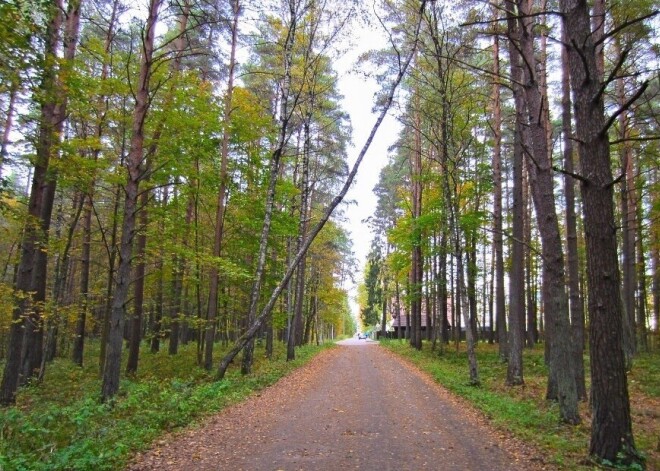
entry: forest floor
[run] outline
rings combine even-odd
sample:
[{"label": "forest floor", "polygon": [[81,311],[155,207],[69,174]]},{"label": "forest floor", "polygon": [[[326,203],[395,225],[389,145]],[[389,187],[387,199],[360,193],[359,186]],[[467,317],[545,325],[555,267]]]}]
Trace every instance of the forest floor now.
[{"label": "forest floor", "polygon": [[484,415],[433,382],[431,378],[394,354],[370,341],[347,340],[337,348],[325,350],[303,367],[243,402],[228,408],[191,429],[166,436],[155,442],[150,450],[136,455],[128,470],[331,470],[340,469],[413,470],[432,469],[455,470],[530,470],[553,469],[538,450],[489,425]]}]

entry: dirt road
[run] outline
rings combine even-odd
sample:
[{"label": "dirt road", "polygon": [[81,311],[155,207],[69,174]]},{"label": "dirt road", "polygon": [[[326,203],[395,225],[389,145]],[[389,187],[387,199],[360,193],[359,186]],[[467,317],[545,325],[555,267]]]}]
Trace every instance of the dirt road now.
[{"label": "dirt road", "polygon": [[228,409],[204,423],[201,427],[159,441],[148,453],[138,456],[129,470],[345,470],[352,469],[375,470],[486,470],[491,471],[544,469],[530,452],[519,453],[509,439],[489,428],[481,417],[453,398],[424,375],[374,343],[355,340],[322,353],[307,365],[250,400]]}]

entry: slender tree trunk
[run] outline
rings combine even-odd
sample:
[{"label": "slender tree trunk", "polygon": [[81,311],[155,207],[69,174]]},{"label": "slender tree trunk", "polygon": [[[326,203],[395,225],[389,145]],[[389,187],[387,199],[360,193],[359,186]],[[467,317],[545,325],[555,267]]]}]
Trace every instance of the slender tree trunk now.
[{"label": "slender tree trunk", "polygon": [[[421,135],[421,119],[417,111],[415,118],[415,125],[414,138],[415,146],[410,155],[410,165],[413,227],[412,225],[412,246],[410,280],[410,290],[411,296],[409,317],[411,326],[410,333],[410,345],[420,351],[422,347],[421,325],[422,315],[421,309],[423,276],[422,239],[420,219],[422,212],[422,161],[421,156],[422,152]],[[417,92],[415,102],[419,102]]]},{"label": "slender tree trunk", "polygon": [[514,138],[513,161],[513,196],[511,256],[511,265],[509,277],[510,304],[509,309],[509,351],[506,384],[511,386],[524,384],[523,363],[522,355],[524,338],[525,300],[524,286],[526,281],[524,277],[525,249],[523,244],[524,234],[523,162],[522,131],[521,124],[517,119],[516,124],[516,132]]},{"label": "slender tree trunk", "polygon": [[583,179],[581,183],[586,245],[590,333],[592,427],[590,454],[598,460],[607,460],[613,463],[629,464],[642,462],[636,450],[633,437],[622,338],[622,310],[613,200],[613,182],[601,80],[597,65],[598,55],[592,36],[589,11],[586,3],[578,0],[559,0],[568,37],[571,86],[573,94],[577,139]]},{"label": "slender tree trunk", "polygon": [[[89,278],[91,267],[91,235],[94,189],[96,182],[96,175],[94,175],[84,196],[85,204],[83,219],[83,237],[81,261],[80,285],[82,304],[76,323],[72,356],[72,361],[79,366],[83,367],[83,357],[85,337],[86,321],[89,308]],[[109,57],[115,32],[116,23],[119,4],[118,0],[114,0],[105,39],[104,51],[105,55],[103,60],[100,78],[101,82],[105,82],[108,78],[110,62]],[[102,118],[97,122],[94,135],[100,141],[103,136],[108,106],[105,94],[100,94],[97,98],[97,106],[104,111]],[[100,149],[95,149],[92,153],[92,160],[96,162],[100,155]],[[111,266],[109,272],[113,271]]]},{"label": "slender tree trunk", "polygon": [[162,0],[150,0],[148,16],[146,20],[139,77],[136,93],[136,103],[132,120],[131,142],[127,165],[128,175],[124,190],[124,204],[121,241],[119,253],[120,257],[116,285],[113,298],[101,391],[102,401],[108,401],[118,392],[121,364],[122,342],[126,301],[128,297],[136,219],[139,184],[143,177],[144,126],[149,106],[150,80],[154,47],[155,29]]},{"label": "slender tree trunk", "polygon": [[[475,349],[475,341],[472,330],[470,326],[467,292],[464,282],[464,272],[463,255],[460,243],[459,229],[454,226],[455,252],[457,263],[457,291],[458,295],[456,299],[457,307],[462,313],[465,326],[469,371],[469,384],[477,387],[480,383],[478,373],[478,366]],[[460,334],[460,319],[457,326]],[[457,223],[454,219],[453,224]]]},{"label": "slender tree trunk", "polygon": [[[228,170],[230,127],[235,70],[236,66],[236,52],[238,44],[238,23],[241,13],[241,5],[240,0],[232,0],[231,4],[233,12],[232,33],[227,89],[225,96],[223,115],[223,135],[221,143],[221,152],[220,186],[218,190],[216,207],[213,257],[220,257],[222,248],[224,233],[224,220],[225,216]],[[209,275],[209,299],[207,307],[207,322],[205,330],[205,343],[204,368],[210,371],[213,364],[213,350],[215,335],[216,320],[218,313],[219,272],[216,265],[212,264]]]},{"label": "slender tree trunk", "polygon": [[[302,173],[298,231],[298,236],[295,250],[299,250],[303,243],[308,227],[309,187],[309,172],[311,145],[310,127],[311,115],[314,99],[312,94],[311,99],[310,109],[306,114],[305,121],[303,125],[304,133],[304,142],[301,166]],[[303,308],[306,279],[306,257],[303,257],[300,264],[298,266],[295,287],[295,300],[291,331],[287,345],[287,361],[295,360],[295,346],[301,345],[301,329],[303,321]]]},{"label": "slender tree trunk", "polygon": [[133,375],[137,373],[140,346],[142,338],[142,325],[144,301],[144,291],[146,272],[146,253],[148,218],[149,190],[144,189],[140,195],[139,228],[137,232],[137,240],[135,254],[136,263],[134,268],[133,281],[133,311],[130,319],[129,336],[129,349],[126,370],[126,374]]},{"label": "slender tree trunk", "polygon": [[[502,173],[501,169],[502,163],[501,153],[502,125],[500,91],[498,80],[500,76],[499,53],[499,37],[496,33],[493,37],[493,74],[495,78],[493,86],[493,130],[494,134],[493,157],[494,198],[493,203],[494,216],[493,220],[494,230],[493,241],[495,257],[495,277],[494,281],[495,289],[495,315],[500,359],[508,359],[508,344],[506,334],[506,316],[504,278],[503,237],[502,204]],[[491,331],[494,328],[491,320]]]},{"label": "slender tree trunk", "polygon": [[[568,51],[567,47],[562,47],[561,53],[562,67],[562,123],[564,168],[567,173],[564,178],[564,193],[566,209],[566,245],[568,269],[569,298],[571,318],[571,327],[573,346],[573,361],[575,365],[576,385],[579,400],[587,400],[587,396],[583,355],[585,342],[584,336],[585,322],[583,304],[580,293],[579,280],[579,264],[576,215],[575,210],[575,183],[573,177],[569,175],[574,172],[574,164],[573,133],[571,119],[570,75],[568,59]],[[566,43],[566,31],[562,23],[562,37]]]},{"label": "slender tree trunk", "polygon": [[[175,254],[172,259],[172,279],[171,283],[172,289],[172,299],[171,304],[168,310],[170,326],[170,332],[168,350],[168,355],[175,355],[178,351],[179,342],[181,335],[182,314],[183,308],[182,302],[183,286],[183,278],[185,270],[185,257],[179,254]],[[179,206],[176,201],[179,197],[177,190],[177,181],[174,186],[174,194],[175,206]]]},{"label": "slender tree trunk", "polygon": [[[101,331],[99,361],[99,368],[100,376],[103,375],[105,364],[105,357],[110,328],[110,320],[112,312],[112,304],[116,267],[116,260],[119,253],[117,245],[118,227],[118,220],[122,188],[118,184],[114,197],[112,225],[110,242],[106,246],[108,253],[108,273],[106,287],[106,299],[101,321]],[[125,142],[122,142],[122,156],[125,146]],[[123,159],[121,159],[121,165],[123,165]]]},{"label": "slender tree trunk", "polygon": [[[621,220],[621,228],[622,276],[623,280],[622,293],[624,311],[623,324],[623,345],[627,370],[631,369],[636,350],[635,334],[636,302],[636,256],[635,252],[636,246],[636,207],[634,187],[633,150],[627,138],[629,137],[629,123],[627,111],[623,110],[618,117],[619,125],[619,139],[623,141],[620,147],[621,170],[623,175],[620,188]],[[624,106],[626,98],[623,78],[619,78],[615,81],[618,106]],[[615,41],[615,48],[620,55],[620,48],[617,41]]]},{"label": "slender tree trunk", "polygon": [[[646,260],[643,239],[641,232],[637,238],[637,262],[638,276],[637,274],[639,298],[637,309],[637,342],[638,350],[646,352],[649,351],[647,325],[647,313],[648,309],[647,302],[648,297],[646,277]],[[637,214],[639,219],[637,223],[639,228],[642,226],[642,219],[641,208],[638,208]]]},{"label": "slender tree trunk", "polygon": [[[657,224],[651,227],[650,240],[651,253],[652,275],[652,286],[653,312],[653,318],[651,324],[655,328],[655,333],[654,337],[656,341],[660,341],[660,228]],[[660,195],[657,191],[652,200],[652,206],[660,209]],[[656,168],[652,175],[654,185],[660,184],[660,171]]]},{"label": "slender tree trunk", "polygon": [[91,195],[83,195],[85,206],[83,218],[83,235],[81,259],[80,286],[80,294],[82,299],[82,303],[76,323],[72,360],[75,364],[82,367],[83,363],[84,340],[85,334],[87,313],[89,306],[89,279],[91,259],[91,234],[92,212],[92,202]]},{"label": "slender tree trunk", "polygon": [[[237,352],[247,347],[243,359],[241,369],[241,374],[247,374],[251,371],[252,361],[253,339],[260,327],[260,322],[256,322],[257,316],[257,307],[262,284],[267,252],[268,241],[275,202],[276,185],[280,168],[280,161],[288,138],[289,124],[295,105],[291,107],[289,102],[291,98],[290,93],[293,46],[296,35],[298,16],[298,4],[293,0],[289,4],[289,21],[287,35],[284,46],[284,73],[280,96],[280,121],[279,134],[277,146],[271,155],[271,159],[263,225],[261,233],[257,263],[253,279],[247,318],[248,326],[256,327],[251,335],[250,330],[240,337],[246,339]],[[225,361],[229,356],[225,356],[220,365],[219,376],[223,376],[226,369]],[[296,336],[290,330],[289,339]]]},{"label": "slender tree trunk", "polygon": [[[151,346],[150,351],[154,354],[160,352],[160,342],[164,335],[163,326],[162,324],[164,312],[164,275],[163,271],[164,253],[164,247],[161,241],[158,251],[160,255],[156,258],[155,265],[155,272],[157,277],[156,286],[155,304],[153,316]],[[161,222],[161,233],[164,229]]]},{"label": "slender tree trunk", "polygon": [[2,176],[2,169],[8,157],[8,149],[10,142],[10,137],[13,126],[13,118],[15,110],[16,102],[19,92],[19,83],[17,78],[16,80],[12,81],[9,92],[9,99],[8,108],[6,112],[6,118],[3,127],[2,140],[0,143],[0,179]]}]

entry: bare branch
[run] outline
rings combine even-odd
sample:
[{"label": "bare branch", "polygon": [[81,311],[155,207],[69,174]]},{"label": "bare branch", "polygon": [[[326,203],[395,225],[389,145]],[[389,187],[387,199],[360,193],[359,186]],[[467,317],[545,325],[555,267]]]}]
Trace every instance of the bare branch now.
[{"label": "bare branch", "polygon": [[569,176],[575,179],[585,183],[591,183],[591,180],[581,175],[564,169],[556,166],[552,166],[553,171]]},{"label": "bare branch", "polygon": [[635,101],[641,96],[649,85],[649,81],[645,80],[635,94],[628,99],[627,102],[622,105],[608,120],[604,127],[600,131],[600,135],[605,135],[616,120],[619,115],[630,108]]}]

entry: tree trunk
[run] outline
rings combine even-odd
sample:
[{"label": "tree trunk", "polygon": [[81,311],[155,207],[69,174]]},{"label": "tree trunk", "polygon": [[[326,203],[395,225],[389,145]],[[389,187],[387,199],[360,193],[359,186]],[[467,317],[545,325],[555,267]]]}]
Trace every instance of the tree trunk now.
[{"label": "tree trunk", "polygon": [[[647,325],[647,305],[648,295],[646,283],[646,259],[644,249],[643,239],[640,233],[637,239],[637,264],[638,276],[637,274],[639,298],[637,309],[638,318],[636,322],[637,330],[637,343],[638,351],[649,352]],[[641,208],[638,208],[637,214],[639,219],[637,223],[639,228],[642,226],[642,221]]]},{"label": "tree trunk", "polygon": [[[222,248],[224,233],[224,223],[227,187],[230,128],[229,124],[231,119],[232,101],[234,86],[234,79],[236,64],[236,53],[238,38],[238,23],[241,13],[241,7],[240,0],[233,0],[231,4],[233,12],[232,33],[227,89],[225,97],[223,113],[223,135],[221,143],[221,153],[220,186],[218,190],[216,207],[213,257],[220,257]],[[213,363],[213,350],[215,335],[215,327],[218,310],[219,271],[216,265],[212,264],[209,275],[209,299],[207,307],[207,322],[205,330],[205,343],[204,368],[210,371]]]},{"label": "tree trunk", "polygon": [[91,193],[83,196],[85,204],[83,219],[83,235],[81,259],[80,288],[80,294],[82,299],[82,303],[76,323],[72,360],[75,364],[81,367],[83,366],[83,360],[84,342],[87,312],[89,307],[89,279],[91,260],[91,235],[92,213],[92,200]]},{"label": "tree trunk", "polygon": [[524,384],[523,365],[524,320],[525,316],[525,294],[524,290],[525,280],[524,276],[525,250],[523,243],[524,235],[523,164],[523,150],[522,143],[523,133],[521,128],[522,124],[516,119],[516,130],[514,138],[513,159],[513,196],[511,258],[511,265],[509,277],[510,304],[509,309],[509,344],[506,385],[512,386]]},{"label": "tree trunk", "polygon": [[139,229],[137,232],[137,239],[135,255],[136,264],[134,268],[133,281],[133,311],[130,319],[129,334],[129,349],[126,370],[126,374],[131,375],[137,373],[140,346],[142,338],[142,324],[144,301],[144,290],[146,271],[146,252],[148,217],[149,189],[143,189],[140,196]]},{"label": "tree trunk", "polygon": [[121,365],[122,341],[126,303],[129,289],[138,197],[139,193],[139,184],[143,177],[144,126],[149,106],[150,81],[156,24],[160,7],[163,0],[150,0],[148,16],[146,20],[139,77],[136,93],[136,105],[133,113],[130,149],[127,164],[128,175],[124,191],[124,203],[121,241],[119,250],[120,258],[112,305],[101,392],[103,402],[111,400],[118,391]]},{"label": "tree trunk", "polygon": [[2,176],[2,169],[8,157],[8,149],[10,142],[10,137],[13,126],[13,117],[15,110],[16,101],[18,97],[19,89],[19,83],[17,79],[11,82],[9,93],[9,99],[8,108],[6,114],[6,118],[3,127],[2,140],[0,143],[0,179]]},{"label": "tree trunk", "polygon": [[[264,216],[256,265],[250,297],[250,302],[246,320],[249,327],[258,324],[251,335],[242,335],[246,340],[239,350],[246,348],[243,359],[241,369],[241,374],[248,374],[251,370],[252,363],[253,337],[258,332],[261,322],[256,323],[258,302],[262,285],[270,230],[275,202],[276,185],[280,168],[280,162],[288,137],[290,119],[294,110],[289,108],[293,46],[296,35],[298,16],[297,5],[295,1],[289,3],[289,19],[288,30],[284,47],[284,73],[280,96],[280,126],[277,146],[271,156],[268,184]],[[220,365],[220,376],[224,375],[225,365],[225,361],[229,356],[225,356]],[[294,337],[290,331],[289,340]],[[299,259],[294,267],[298,265]],[[248,333],[252,329],[248,328]]]},{"label": "tree trunk", "polygon": [[[495,34],[493,38],[493,74],[495,78],[493,86],[493,130],[494,134],[493,155],[493,169],[494,191],[493,210],[494,214],[493,221],[493,242],[495,257],[495,276],[494,283],[495,287],[494,294],[495,315],[498,344],[500,358],[503,360],[508,358],[506,330],[506,315],[504,279],[503,236],[502,205],[502,163],[501,152],[502,124],[500,94],[500,85],[497,81],[500,76],[499,51],[499,36]],[[495,329],[491,321],[491,332]]]},{"label": "tree trunk", "polygon": [[571,84],[573,95],[577,138],[582,174],[581,188],[585,229],[590,329],[592,427],[590,454],[597,459],[623,464],[642,463],[633,439],[624,355],[622,344],[622,310],[613,200],[613,181],[601,81],[597,65],[597,50],[593,41],[587,4],[579,0],[561,0],[560,5],[568,37]]},{"label": "tree trunk", "polygon": [[[627,371],[631,369],[636,350],[635,332],[636,304],[636,237],[637,233],[636,226],[636,210],[633,162],[633,150],[629,141],[628,118],[627,111],[623,110],[619,115],[619,139],[623,141],[620,145],[620,158],[622,175],[620,191],[621,217],[621,233],[622,273],[623,282],[622,293],[624,311],[623,322],[623,345]],[[615,81],[618,106],[624,107],[626,98],[623,78],[619,78]],[[615,48],[619,54],[621,53],[618,41],[615,41]]]},{"label": "tree trunk", "polygon": [[[566,209],[566,242],[569,294],[569,299],[573,348],[573,360],[575,367],[576,388],[579,400],[587,400],[587,396],[583,355],[585,343],[584,335],[585,325],[583,302],[580,295],[577,226],[575,207],[575,183],[573,178],[570,174],[574,172],[574,164],[573,133],[571,119],[570,75],[568,59],[568,51],[567,47],[562,47],[561,53],[562,69],[562,117],[563,151],[564,170],[568,173],[564,176],[564,193]],[[566,31],[562,23],[562,37],[566,43]]]},{"label": "tree trunk", "polygon": [[[310,204],[309,199],[310,192],[309,183],[309,172],[311,145],[310,127],[311,115],[311,111],[307,112],[305,118],[304,127],[304,146],[302,154],[301,170],[302,170],[300,205],[299,211],[298,234],[296,245],[296,250],[299,250],[305,238],[308,227],[308,209]],[[295,360],[295,346],[301,345],[301,329],[303,322],[303,308],[306,278],[306,257],[303,257],[300,264],[298,266],[295,287],[295,300],[293,316],[290,333],[287,345],[287,361]],[[311,101],[310,110],[313,106],[314,96],[309,97]]]},{"label": "tree trunk", "polygon": [[[422,318],[421,308],[423,279],[422,232],[420,220],[422,212],[422,161],[421,157],[422,151],[420,123],[421,124],[420,112],[416,112],[415,116],[414,147],[410,155],[411,194],[412,200],[412,246],[410,280],[410,295],[411,295],[409,316],[411,328],[410,333],[410,345],[418,350],[422,348],[421,322]],[[415,101],[419,102],[417,92]]]},{"label": "tree trunk", "polygon": [[[556,380],[561,421],[576,425],[580,420],[577,408],[577,393],[570,353],[570,328],[567,296],[564,287],[564,266],[562,242],[555,206],[553,172],[549,156],[546,127],[548,123],[547,115],[537,77],[532,28],[532,19],[529,15],[529,5],[526,0],[518,0],[517,9],[521,17],[516,19],[514,15],[516,8],[512,0],[507,0],[507,15],[511,44],[512,71],[520,77],[522,86],[514,85],[514,93],[517,97],[517,113],[520,119],[526,113],[526,119],[519,125],[529,132],[529,138],[522,138],[527,156],[532,198],[536,212],[538,226],[542,244],[543,272],[542,296],[546,321],[546,340],[549,344],[549,383]],[[519,67],[523,71],[513,71]]]}]

